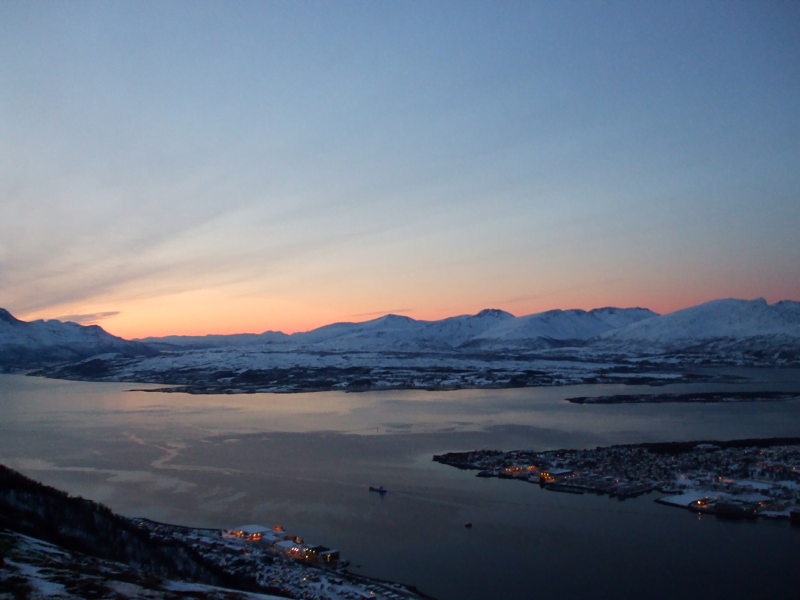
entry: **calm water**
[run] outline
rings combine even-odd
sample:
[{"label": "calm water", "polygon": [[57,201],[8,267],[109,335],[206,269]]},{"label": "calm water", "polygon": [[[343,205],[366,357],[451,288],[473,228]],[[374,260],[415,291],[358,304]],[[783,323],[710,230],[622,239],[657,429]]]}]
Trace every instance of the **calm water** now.
[{"label": "calm water", "polygon": [[[649,497],[621,502],[603,497],[551,493],[521,482],[485,479],[431,462],[431,454],[484,447],[549,449],[631,442],[800,435],[800,401],[754,404],[579,406],[563,401],[572,396],[643,392],[649,388],[605,385],[494,391],[345,393],[282,395],[196,396],[128,391],[130,384],[94,384],[0,375],[0,461],[44,482],[105,503],[123,514],[191,525],[225,528],[248,523],[279,524],[309,540],[339,548],[363,574],[411,583],[440,600],[505,597],[616,598],[797,598],[796,569],[800,548],[800,531],[782,523],[730,523],[658,505]],[[765,389],[800,391],[798,371],[751,371],[752,383],[737,385],[677,385],[658,388],[659,392]],[[391,491],[383,499],[367,491],[367,486],[384,484]]]}]

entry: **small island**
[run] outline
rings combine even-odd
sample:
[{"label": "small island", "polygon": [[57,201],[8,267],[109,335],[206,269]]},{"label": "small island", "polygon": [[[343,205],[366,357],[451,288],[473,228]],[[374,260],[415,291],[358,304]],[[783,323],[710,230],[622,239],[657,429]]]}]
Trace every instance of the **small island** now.
[{"label": "small island", "polygon": [[755,402],[774,402],[800,399],[800,393],[794,392],[759,391],[736,391],[732,392],[718,392],[667,394],[622,394],[601,396],[579,397],[569,398],[565,401],[576,404],[645,404],[668,403],[716,403]]},{"label": "small island", "polygon": [[723,441],[702,441],[621,445],[591,449],[565,449],[540,452],[526,451],[477,450],[434,455],[434,461],[461,469],[478,470],[477,476],[520,480],[541,485],[545,490],[578,494],[590,492],[624,500],[651,492],[660,492],[657,502],[726,518],[761,518],[790,519],[792,523],[800,525],[800,438],[770,438]]}]

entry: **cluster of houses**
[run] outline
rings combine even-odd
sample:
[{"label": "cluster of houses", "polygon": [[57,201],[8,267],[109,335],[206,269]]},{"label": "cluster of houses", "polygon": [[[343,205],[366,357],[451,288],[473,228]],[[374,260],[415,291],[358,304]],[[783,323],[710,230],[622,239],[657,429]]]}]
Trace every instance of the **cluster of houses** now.
[{"label": "cluster of houses", "polygon": [[269,546],[278,554],[292,559],[314,564],[334,564],[340,562],[340,554],[338,550],[331,549],[324,546],[305,543],[302,538],[288,534],[280,525],[270,528],[259,525],[251,524],[231,529],[223,533],[223,537],[236,538],[249,542],[255,542]]},{"label": "cluster of houses", "polygon": [[312,600],[421,600],[422,596],[408,586],[372,579],[346,570],[347,561],[339,560],[339,552],[326,547],[307,543],[298,537],[289,534],[281,526],[269,527],[252,524],[225,530],[193,528],[154,522],[147,519],[131,519],[132,524],[149,533],[150,538],[185,546],[230,575],[258,586],[267,593],[282,597]]},{"label": "cluster of houses", "polygon": [[457,468],[479,470],[478,477],[494,477],[522,480],[540,484],[549,490],[575,493],[594,492],[624,499],[656,490],[670,495],[664,503],[725,516],[747,518],[758,516],[797,520],[800,503],[800,446],[794,445],[720,447],[714,444],[700,443],[676,452],[658,452],[646,446],[616,446],[591,449],[546,451],[548,452],[480,450],[435,456],[434,460]]}]

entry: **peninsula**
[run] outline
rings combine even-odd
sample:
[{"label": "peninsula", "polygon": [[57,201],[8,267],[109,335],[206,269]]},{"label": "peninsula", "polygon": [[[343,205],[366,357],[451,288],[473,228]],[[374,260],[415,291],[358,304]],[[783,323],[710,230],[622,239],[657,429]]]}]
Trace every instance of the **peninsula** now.
[{"label": "peninsula", "polygon": [[478,450],[434,455],[433,461],[459,468],[478,471],[477,477],[495,477],[539,484],[546,490],[579,494],[590,492],[617,498],[622,500],[651,492],[660,492],[657,502],[729,518],[766,518],[789,519],[794,523],[800,522],[800,437],[740,440],[655,443],[539,452],[525,451]]}]

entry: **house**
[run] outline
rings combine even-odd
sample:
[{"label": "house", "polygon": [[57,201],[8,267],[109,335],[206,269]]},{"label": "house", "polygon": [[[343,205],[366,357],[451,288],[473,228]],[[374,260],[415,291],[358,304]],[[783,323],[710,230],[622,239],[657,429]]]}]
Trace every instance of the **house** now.
[{"label": "house", "polygon": [[331,563],[339,560],[339,551],[328,548],[320,545],[307,548],[307,559],[311,562]]},{"label": "house", "polygon": [[572,477],[574,473],[572,469],[542,469],[539,475],[540,482],[547,483],[551,483]]},{"label": "house", "polygon": [[291,540],[285,540],[275,543],[273,547],[279,553],[289,558],[305,560],[307,559],[308,550],[307,546],[290,539]]},{"label": "house", "polygon": [[260,541],[265,534],[273,532],[271,528],[253,524],[254,525],[247,525],[235,528],[229,531],[228,534],[242,539],[248,541],[256,542]]}]

